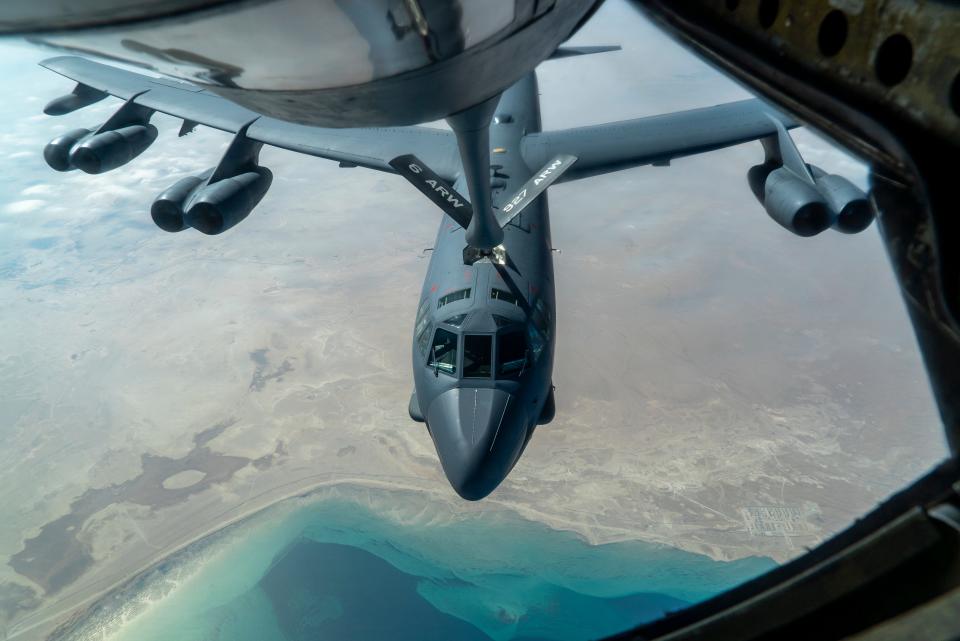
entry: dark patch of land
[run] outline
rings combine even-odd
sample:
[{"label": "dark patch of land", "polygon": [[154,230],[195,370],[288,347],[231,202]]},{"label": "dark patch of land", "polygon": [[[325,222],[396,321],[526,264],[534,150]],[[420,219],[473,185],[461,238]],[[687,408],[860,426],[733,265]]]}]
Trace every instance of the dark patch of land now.
[{"label": "dark patch of land", "polygon": [[271,454],[264,455],[252,461],[252,465],[258,470],[262,471],[272,466],[289,455],[285,444],[281,439],[277,444],[274,450]]},{"label": "dark patch of land", "polygon": [[[146,454],[141,457],[142,471],[139,475],[122,483],[86,491],[72,502],[69,513],[44,525],[38,535],[26,541],[23,550],[12,556],[8,564],[16,572],[40,585],[48,595],[55,593],[79,578],[93,564],[93,558],[87,545],[77,538],[88,518],[114,503],[131,503],[156,508],[178,504],[190,496],[227,480],[250,462],[248,458],[221,454],[211,451],[207,446],[209,442],[237,421],[230,418],[196,434],[193,449],[180,459]],[[198,470],[207,474],[202,480],[188,487],[171,489],[165,488],[162,483],[166,478],[187,470]]]},{"label": "dark patch of land", "polygon": [[271,380],[281,381],[284,374],[294,371],[294,368],[289,359],[284,359],[282,363],[270,373],[268,370],[270,363],[267,355],[270,350],[266,347],[250,352],[250,358],[255,363],[255,368],[249,386],[249,390],[254,391],[262,391],[267,383]]},{"label": "dark patch of land", "polygon": [[41,603],[35,591],[26,586],[8,582],[0,583],[0,622],[10,620],[19,613],[31,610],[37,607]]}]

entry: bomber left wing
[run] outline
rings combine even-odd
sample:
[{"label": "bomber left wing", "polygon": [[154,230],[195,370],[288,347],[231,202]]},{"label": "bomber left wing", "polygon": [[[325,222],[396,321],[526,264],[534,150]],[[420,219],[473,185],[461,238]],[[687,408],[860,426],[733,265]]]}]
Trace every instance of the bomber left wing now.
[{"label": "bomber left wing", "polygon": [[444,179],[453,182],[459,169],[459,158],[456,140],[452,132],[422,127],[398,127],[359,129],[329,129],[295,124],[268,117],[240,106],[197,86],[167,79],[150,77],[77,57],[63,56],[44,60],[41,65],[79,83],[73,92],[50,102],[44,110],[50,115],[61,115],[94,103],[111,95],[126,101],[126,118],[138,110],[147,118],[155,111],[181,118],[185,121],[183,132],[199,124],[236,134],[247,125],[244,136],[251,141],[340,162],[344,166],[360,166],[395,174],[388,161],[413,149]]},{"label": "bomber left wing", "polygon": [[789,127],[795,127],[797,123],[777,113],[760,100],[749,99],[709,107],[623,121],[527,135],[522,143],[522,155],[529,166],[539,166],[559,153],[569,153],[578,157],[578,162],[557,181],[564,182],[647,164],[667,164],[672,159],[719,149],[777,134],[774,118]]}]

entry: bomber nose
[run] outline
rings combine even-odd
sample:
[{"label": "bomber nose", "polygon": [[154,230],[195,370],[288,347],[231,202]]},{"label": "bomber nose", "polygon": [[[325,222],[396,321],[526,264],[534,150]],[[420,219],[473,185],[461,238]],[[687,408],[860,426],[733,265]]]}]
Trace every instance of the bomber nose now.
[{"label": "bomber nose", "polygon": [[444,471],[451,485],[463,499],[478,500],[485,497],[499,485],[512,468],[526,439],[526,422],[521,405],[509,394],[501,390],[486,388],[463,388],[449,390],[438,397],[430,404],[426,418]]}]

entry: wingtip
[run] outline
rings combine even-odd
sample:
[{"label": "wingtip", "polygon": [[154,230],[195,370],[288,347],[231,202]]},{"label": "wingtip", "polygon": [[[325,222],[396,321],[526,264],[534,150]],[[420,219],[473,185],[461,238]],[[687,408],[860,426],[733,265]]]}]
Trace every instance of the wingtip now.
[{"label": "wingtip", "polygon": [[564,46],[562,45],[555,50],[548,60],[555,60],[564,58],[603,53],[622,50],[621,45],[580,46]]},{"label": "wingtip", "polygon": [[37,63],[40,66],[57,73],[62,73],[63,69],[70,63],[76,61],[82,61],[86,59],[75,56],[56,56],[44,59]]},{"label": "wingtip", "polygon": [[74,56],[60,55],[62,56],[55,56],[43,59],[38,64],[45,67],[63,61],[78,59]]}]

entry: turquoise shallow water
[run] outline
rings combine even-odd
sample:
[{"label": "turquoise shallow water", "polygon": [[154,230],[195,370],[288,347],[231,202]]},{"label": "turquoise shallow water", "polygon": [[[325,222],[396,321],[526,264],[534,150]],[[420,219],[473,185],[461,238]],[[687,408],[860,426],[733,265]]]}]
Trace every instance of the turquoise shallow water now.
[{"label": "turquoise shallow water", "polygon": [[65,635],[68,639],[273,641],[406,639],[428,640],[588,639],[620,631],[733,586],[774,566],[770,559],[754,557],[727,563],[653,543],[631,542],[592,546],[573,533],[554,530],[501,508],[451,515],[449,505],[432,503],[427,496],[411,493],[341,489],[283,503],[190,547],[134,581],[95,607],[88,618]]}]

